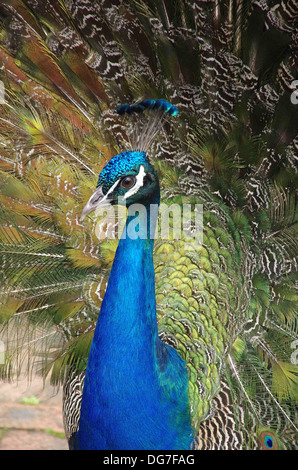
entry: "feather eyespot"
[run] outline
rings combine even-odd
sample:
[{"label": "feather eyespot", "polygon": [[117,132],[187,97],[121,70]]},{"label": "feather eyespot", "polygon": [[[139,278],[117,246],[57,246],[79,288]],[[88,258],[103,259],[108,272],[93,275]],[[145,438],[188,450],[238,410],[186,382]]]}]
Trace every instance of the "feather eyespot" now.
[{"label": "feather eyespot", "polygon": [[127,176],[123,178],[120,184],[120,186],[126,189],[128,189],[132,187],[135,184],[136,180],[135,176]]},{"label": "feather eyespot", "polygon": [[270,449],[273,447],[273,442],[274,442],[272,437],[268,435],[266,435],[264,439],[264,442],[267,448]]},{"label": "feather eyespot", "polygon": [[269,430],[267,431],[262,431],[259,436],[258,438],[259,448],[261,450],[275,450],[279,448],[276,436],[270,431]]}]

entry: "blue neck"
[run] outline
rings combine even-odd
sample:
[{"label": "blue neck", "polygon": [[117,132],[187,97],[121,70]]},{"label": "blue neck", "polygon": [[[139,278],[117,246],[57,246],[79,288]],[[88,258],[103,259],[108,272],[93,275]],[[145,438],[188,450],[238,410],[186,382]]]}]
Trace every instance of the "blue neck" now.
[{"label": "blue neck", "polygon": [[[161,386],[159,361],[157,355],[158,349],[164,359],[169,353],[164,344],[158,339],[155,298],[155,278],[153,260],[153,239],[149,238],[150,226],[152,234],[156,223],[157,211],[150,218],[149,203],[146,208],[148,216],[147,228],[142,224],[140,235],[144,238],[132,239],[128,237],[120,239],[111,271],[89,356],[82,402],[79,432],[79,447],[83,449],[170,449],[187,448],[177,446],[177,438],[175,428],[175,420],[172,415],[173,402],[171,397],[165,394],[165,386]],[[177,373],[182,384],[179,393],[183,410],[181,416],[187,407],[187,379],[182,361],[176,352],[172,353],[174,365],[178,367]],[[180,431],[189,433],[189,414],[183,422],[185,428]],[[136,218],[129,215],[126,225],[126,231]],[[167,367],[165,358],[163,368]],[[171,385],[171,394],[175,388]],[[182,427],[180,420],[177,426]]]},{"label": "blue neck", "polygon": [[[96,335],[98,337],[105,336],[107,331],[103,328],[107,328],[111,347],[115,347],[111,331],[115,331],[115,338],[117,342],[117,350],[119,353],[119,332],[125,340],[121,347],[127,349],[127,354],[133,347],[143,349],[146,345],[149,349],[157,336],[157,327],[155,297],[155,277],[153,261],[153,249],[154,241],[150,236],[150,231],[154,234],[158,211],[152,212],[149,205],[144,207],[145,211],[136,216],[128,216],[125,227],[116,252],[100,314]],[[131,228],[136,226],[136,221],[140,222],[138,231],[139,237],[133,240],[130,236]]]}]

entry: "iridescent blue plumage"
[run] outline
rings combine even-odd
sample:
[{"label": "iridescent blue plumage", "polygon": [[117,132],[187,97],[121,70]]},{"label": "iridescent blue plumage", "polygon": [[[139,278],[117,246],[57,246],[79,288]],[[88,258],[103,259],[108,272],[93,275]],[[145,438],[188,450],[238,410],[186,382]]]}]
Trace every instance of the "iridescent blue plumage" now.
[{"label": "iridescent blue plumage", "polygon": [[[150,211],[151,205],[159,205],[159,185],[157,175],[153,167],[147,160],[144,152],[124,152],[112,158],[100,174],[96,194],[100,204],[100,198],[113,204],[120,195],[124,197],[128,205],[137,202],[145,207],[146,211],[138,215],[139,238],[122,237],[119,242],[93,340],[87,366],[81,410],[79,430],[72,442],[73,448],[81,449],[132,450],[140,449],[159,450],[189,449],[193,438],[193,433],[190,421],[190,410],[188,394],[188,377],[185,363],[175,349],[163,343],[158,336],[155,297],[155,277],[153,261],[153,240],[150,236],[155,227],[158,211]],[[126,229],[136,216],[128,215]]]},{"label": "iridescent blue plumage", "polygon": [[156,110],[160,110],[164,113],[170,116],[174,116],[178,114],[178,109],[174,105],[170,104],[167,100],[161,99],[147,99],[135,104],[131,105],[126,103],[121,105],[117,107],[116,111],[119,115],[137,113],[141,113],[147,109]]},{"label": "iridescent blue plumage", "polygon": [[148,164],[145,152],[123,152],[113,157],[102,170],[98,178],[97,187],[102,186],[103,188],[103,192],[106,193],[109,187],[113,185],[118,178],[122,175],[127,173],[142,163],[146,165]]},{"label": "iridescent blue plumage", "polygon": [[271,436],[267,436],[266,434],[264,441],[267,448],[270,449],[273,447],[273,440]]}]

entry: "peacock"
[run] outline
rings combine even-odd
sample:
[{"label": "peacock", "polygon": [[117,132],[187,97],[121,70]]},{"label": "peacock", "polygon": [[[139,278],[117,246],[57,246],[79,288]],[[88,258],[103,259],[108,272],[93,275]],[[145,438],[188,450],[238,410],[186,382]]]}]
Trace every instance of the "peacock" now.
[{"label": "peacock", "polygon": [[0,202],[1,289],[0,312],[1,344],[5,345],[5,361],[0,366],[1,380],[11,380],[26,368],[29,378],[36,372],[63,389],[63,418],[69,449],[136,450],[298,449],[298,345],[296,249],[297,221],[296,196],[298,135],[297,74],[297,1],[280,2],[257,0],[147,0],[2,0],[0,7],[1,34],[0,47]]}]

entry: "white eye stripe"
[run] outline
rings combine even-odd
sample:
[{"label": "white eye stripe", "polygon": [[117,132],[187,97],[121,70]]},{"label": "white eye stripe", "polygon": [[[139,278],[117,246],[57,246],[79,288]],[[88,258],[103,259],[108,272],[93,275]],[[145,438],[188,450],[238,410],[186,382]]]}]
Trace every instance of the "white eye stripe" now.
[{"label": "white eye stripe", "polygon": [[116,187],[120,181],[120,179],[118,179],[112,186],[108,191],[105,196],[108,196],[112,191],[113,193],[113,191]]},{"label": "white eye stripe", "polygon": [[108,196],[115,188],[119,182],[121,180],[119,179],[118,179],[109,190],[106,195],[103,195],[102,188],[102,186],[97,187],[94,192],[83,209],[80,220],[83,221],[86,215],[92,212],[98,207],[105,207],[109,205],[110,205],[110,200],[109,202]]},{"label": "white eye stripe", "polygon": [[120,181],[120,179],[118,179],[112,186],[104,196],[101,200],[101,203],[107,199],[109,194],[111,194],[116,187]]},{"label": "white eye stripe", "polygon": [[141,164],[140,169],[138,174],[136,177],[136,182],[134,186],[128,191],[126,193],[124,196],[124,199],[126,199],[130,197],[136,193],[142,187],[144,183],[144,178],[146,175],[143,164],[142,166]]}]

